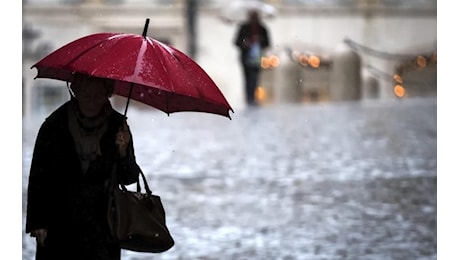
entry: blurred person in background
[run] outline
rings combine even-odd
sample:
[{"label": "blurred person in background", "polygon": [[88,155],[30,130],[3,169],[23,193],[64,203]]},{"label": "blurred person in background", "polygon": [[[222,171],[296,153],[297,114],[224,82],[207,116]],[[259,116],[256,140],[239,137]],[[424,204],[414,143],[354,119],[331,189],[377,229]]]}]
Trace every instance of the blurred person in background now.
[{"label": "blurred person in background", "polygon": [[140,170],[135,158],[132,137],[125,117],[113,109],[109,99],[114,89],[114,81],[75,73],[69,89],[73,94],[70,99],[49,115],[40,127],[35,143],[29,176],[27,202],[26,232],[37,240],[36,259],[79,259],[118,260],[121,256],[121,250],[118,244],[110,239],[110,233],[107,222],[108,195],[107,190],[112,173],[112,167],[116,164],[118,177],[127,185],[137,181]]},{"label": "blurred person in background", "polygon": [[240,61],[243,71],[246,100],[246,104],[250,106],[257,105],[255,99],[255,91],[259,81],[259,76],[261,71],[260,62],[263,51],[270,46],[270,39],[268,30],[264,24],[263,25],[256,10],[250,10],[248,13],[248,19],[239,25],[236,36],[233,43],[239,48],[240,54]]}]

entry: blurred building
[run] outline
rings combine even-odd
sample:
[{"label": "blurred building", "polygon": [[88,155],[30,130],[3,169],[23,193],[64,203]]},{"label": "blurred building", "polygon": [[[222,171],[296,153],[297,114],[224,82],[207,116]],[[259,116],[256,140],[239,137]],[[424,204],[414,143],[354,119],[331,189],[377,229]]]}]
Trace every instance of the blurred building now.
[{"label": "blurred building", "polygon": [[[436,95],[436,63],[437,13],[436,0],[266,0],[279,10],[274,18],[263,20],[269,28],[273,47],[266,53],[262,63],[264,69],[257,95],[261,103],[310,102],[374,99],[388,99],[432,95]],[[135,33],[141,34],[146,17],[150,19],[148,35],[172,45],[193,57],[210,74],[234,108],[244,106],[242,73],[238,61],[238,54],[233,42],[237,24],[223,20],[219,14],[230,1],[220,0],[23,0],[23,115],[54,108],[68,98],[68,93],[63,82],[42,79],[34,80],[37,71],[29,69],[32,64],[64,44],[88,34],[105,31]]]}]

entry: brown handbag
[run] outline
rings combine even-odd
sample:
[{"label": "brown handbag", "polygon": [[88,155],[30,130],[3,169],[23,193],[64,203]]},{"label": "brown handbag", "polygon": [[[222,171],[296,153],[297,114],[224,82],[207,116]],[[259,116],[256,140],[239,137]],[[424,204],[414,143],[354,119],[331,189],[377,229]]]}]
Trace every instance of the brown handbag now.
[{"label": "brown handbag", "polygon": [[113,185],[109,195],[109,204],[107,217],[109,226],[113,239],[119,243],[121,248],[132,251],[158,253],[169,250],[174,244],[174,240],[171,235],[166,224],[165,211],[160,196],[152,194],[145,177],[141,170],[141,174],[144,184],[145,192],[141,192],[141,188],[138,179],[136,192],[127,190],[126,186],[116,181],[117,185]]}]

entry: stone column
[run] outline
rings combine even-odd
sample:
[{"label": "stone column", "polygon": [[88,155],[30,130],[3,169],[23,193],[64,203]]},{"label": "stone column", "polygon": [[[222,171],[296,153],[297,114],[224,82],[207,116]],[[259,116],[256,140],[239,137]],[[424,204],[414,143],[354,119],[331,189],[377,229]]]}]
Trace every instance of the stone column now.
[{"label": "stone column", "polygon": [[[398,99],[395,95],[393,90],[395,85],[395,81],[382,78],[379,82],[380,99],[389,100],[396,100]],[[397,61],[381,61],[381,63],[376,63],[376,66],[382,71],[392,76],[394,75],[396,66],[397,66]]]},{"label": "stone column", "polygon": [[32,88],[34,84],[34,79],[37,74],[37,72],[35,68],[34,69],[30,69],[32,62],[29,60],[24,60],[22,66],[22,98],[23,106],[22,104],[23,110],[22,114],[24,117],[28,117],[32,116],[33,106],[32,108],[33,102]]},{"label": "stone column", "polygon": [[277,68],[273,69],[266,70],[262,69],[261,72],[259,80],[259,86],[261,86],[265,89],[266,93],[266,98],[263,102],[267,103],[271,103],[275,100],[273,100],[274,94],[274,83],[275,75]]},{"label": "stone column", "polygon": [[362,93],[362,98],[365,99],[375,99],[379,98],[379,85],[378,80],[374,77],[368,74],[363,74],[363,79],[362,86],[363,86]]},{"label": "stone column", "polygon": [[361,97],[361,77],[360,68],[361,64],[359,55],[354,52],[347,46],[343,43],[340,43],[336,48],[333,53],[331,61],[332,61],[331,66],[330,93],[331,101],[344,101],[359,100]]},{"label": "stone column", "polygon": [[273,99],[275,103],[290,103],[299,102],[300,98],[300,86],[299,82],[300,78],[300,66],[293,61],[287,55],[285,51],[279,55],[280,65],[276,68],[274,74]]},{"label": "stone column", "polygon": [[101,4],[103,2],[107,2],[103,0],[84,0],[83,2],[87,4]]}]

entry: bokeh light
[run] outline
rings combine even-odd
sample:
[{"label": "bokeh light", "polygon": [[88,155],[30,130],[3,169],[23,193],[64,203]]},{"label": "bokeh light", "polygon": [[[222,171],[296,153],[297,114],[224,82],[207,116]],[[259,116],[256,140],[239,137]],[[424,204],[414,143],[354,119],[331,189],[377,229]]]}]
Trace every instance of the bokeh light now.
[{"label": "bokeh light", "polygon": [[393,78],[397,83],[402,84],[403,82],[403,81],[402,77],[398,74],[394,74]]},{"label": "bokeh light", "polygon": [[255,91],[255,97],[257,102],[260,103],[266,100],[267,96],[265,88],[262,86],[258,86]]},{"label": "bokeh light", "polygon": [[426,58],[423,56],[418,56],[416,62],[417,62],[417,66],[420,68],[422,68],[426,67],[426,62],[427,64]]},{"label": "bokeh light", "polygon": [[301,54],[298,59],[299,63],[303,65],[304,66],[308,66],[309,62],[308,63],[309,57],[307,55],[303,54]]},{"label": "bokeh light", "polygon": [[313,55],[308,58],[308,63],[314,68],[318,68],[320,65],[320,58],[317,56],[316,56]]},{"label": "bokeh light", "polygon": [[275,68],[279,66],[280,62],[279,58],[275,55],[272,55],[268,57],[270,66],[273,68]]},{"label": "bokeh light", "polygon": [[399,98],[401,98],[405,96],[406,95],[406,91],[404,87],[402,85],[398,84],[394,86],[394,94]]},{"label": "bokeh light", "polygon": [[266,57],[261,57],[261,67],[264,69],[269,69],[270,67],[270,63],[268,58]]},{"label": "bokeh light", "polygon": [[280,63],[279,58],[275,55],[270,55],[269,57],[265,57],[265,56],[261,58],[261,67],[264,69],[272,69],[278,67]]}]

